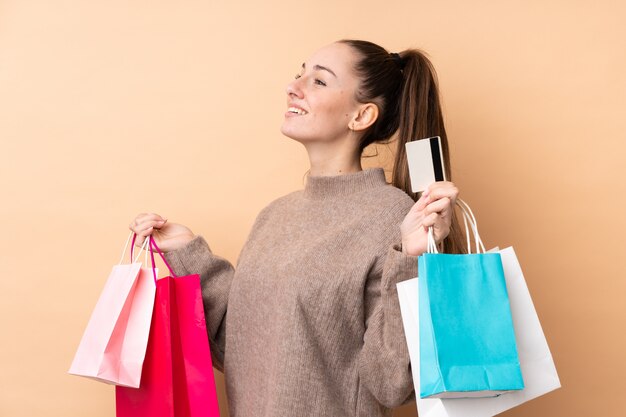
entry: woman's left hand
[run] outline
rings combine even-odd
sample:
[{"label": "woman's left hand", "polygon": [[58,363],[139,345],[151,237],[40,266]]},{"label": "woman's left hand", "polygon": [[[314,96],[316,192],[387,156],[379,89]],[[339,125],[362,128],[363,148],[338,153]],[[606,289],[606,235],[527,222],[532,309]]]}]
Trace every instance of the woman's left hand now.
[{"label": "woman's left hand", "polygon": [[452,215],[459,190],[452,182],[443,181],[431,184],[422,194],[420,198],[412,207],[401,224],[402,248],[403,253],[413,256],[418,256],[427,251],[428,228],[432,225],[435,241],[438,243],[449,235]]}]

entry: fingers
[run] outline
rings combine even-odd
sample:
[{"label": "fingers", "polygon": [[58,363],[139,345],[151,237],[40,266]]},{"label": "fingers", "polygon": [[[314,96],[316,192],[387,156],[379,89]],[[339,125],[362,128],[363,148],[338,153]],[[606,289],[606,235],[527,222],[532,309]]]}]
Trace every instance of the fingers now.
[{"label": "fingers", "polygon": [[434,238],[437,243],[447,237],[450,231],[450,223],[449,219],[445,219],[438,213],[431,213],[423,219],[422,224],[426,231],[429,227],[433,227]]},{"label": "fingers", "polygon": [[445,231],[446,236],[450,228],[450,223],[443,218],[439,213],[432,213],[424,218],[422,222],[422,226],[427,229],[429,227],[433,227],[437,231]]},{"label": "fingers", "polygon": [[422,211],[427,205],[442,198],[446,198],[450,199],[452,205],[454,205],[459,193],[458,189],[454,183],[445,181],[437,182],[430,185],[422,194],[414,206],[415,211]]},{"label": "fingers", "polygon": [[442,217],[446,218],[450,217],[450,213],[452,209],[452,200],[448,197],[443,197],[438,199],[437,199],[432,202],[428,203],[428,199],[426,198],[418,200],[411,209],[417,213],[423,216],[427,216],[433,213],[438,213],[442,215]]},{"label": "fingers", "polygon": [[432,184],[423,192],[422,197],[426,198],[426,203],[435,201],[435,200],[446,197],[450,199],[453,204],[456,200],[459,194],[459,190],[454,183],[446,181],[442,181],[440,182],[436,182]]},{"label": "fingers", "polygon": [[144,237],[148,235],[152,232],[153,229],[158,228],[164,224],[164,222],[160,221],[149,221],[141,224],[140,226],[136,227],[136,231],[135,233],[139,236],[144,236]]},{"label": "fingers", "polygon": [[134,220],[131,224],[131,229],[132,227],[133,226],[137,226],[146,221],[166,221],[167,219],[155,213],[140,213]]},{"label": "fingers", "polygon": [[449,183],[436,183],[430,186],[422,205],[424,206],[422,224],[425,229],[433,226],[435,241],[439,242],[449,234],[451,226],[451,213],[453,209],[454,202],[458,195],[458,190],[454,184]]},{"label": "fingers", "polygon": [[167,222],[167,219],[160,216],[160,215],[153,213],[140,213],[135,219],[129,226],[129,229],[134,232],[137,236],[136,245],[141,246],[145,238],[151,234],[156,228],[157,230],[160,228]]},{"label": "fingers", "polygon": [[440,213],[443,217],[447,217],[449,214],[451,206],[451,199],[447,197],[443,197],[429,204],[424,208],[423,212],[425,216],[427,216],[433,213]]},{"label": "fingers", "polygon": [[420,212],[424,210],[429,201],[428,196],[424,193],[422,193],[422,194],[415,204],[412,206],[411,210],[416,212]]}]

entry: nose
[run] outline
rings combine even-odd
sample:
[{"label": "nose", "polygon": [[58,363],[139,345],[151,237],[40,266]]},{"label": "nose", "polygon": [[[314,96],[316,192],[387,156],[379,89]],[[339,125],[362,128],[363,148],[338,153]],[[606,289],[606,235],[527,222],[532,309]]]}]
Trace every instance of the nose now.
[{"label": "nose", "polygon": [[290,83],[289,82],[286,88],[286,92],[289,97],[295,97],[302,98],[302,91],[300,81],[303,78],[293,79]]}]

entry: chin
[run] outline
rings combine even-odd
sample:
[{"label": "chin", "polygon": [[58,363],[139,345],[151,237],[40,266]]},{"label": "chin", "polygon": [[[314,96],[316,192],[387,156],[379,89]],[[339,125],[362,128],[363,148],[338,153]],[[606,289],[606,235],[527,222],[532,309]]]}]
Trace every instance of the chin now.
[{"label": "chin", "polygon": [[302,143],[304,139],[305,142],[307,140],[303,138],[295,132],[291,131],[293,130],[287,128],[283,125],[280,130],[283,135],[289,138]]},{"label": "chin", "polygon": [[324,133],[319,131],[306,128],[302,126],[295,126],[284,123],[281,126],[280,130],[283,135],[289,138],[305,145],[316,142],[326,142],[328,141],[324,135]]}]

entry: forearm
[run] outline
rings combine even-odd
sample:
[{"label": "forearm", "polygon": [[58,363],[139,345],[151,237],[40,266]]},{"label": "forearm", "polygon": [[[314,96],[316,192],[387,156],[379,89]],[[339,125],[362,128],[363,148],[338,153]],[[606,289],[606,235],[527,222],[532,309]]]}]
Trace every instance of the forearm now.
[{"label": "forearm", "polygon": [[363,348],[359,356],[359,375],[364,384],[381,404],[389,408],[399,406],[412,398],[413,388],[409,356],[405,340],[396,286],[397,283],[417,276],[417,258],[403,254],[399,245],[389,249],[383,269],[382,276],[377,285],[373,283],[367,292],[368,304],[372,306],[371,314],[368,316]]}]

